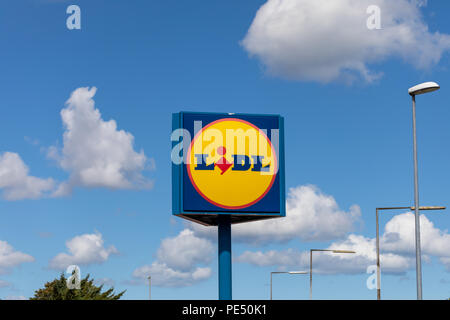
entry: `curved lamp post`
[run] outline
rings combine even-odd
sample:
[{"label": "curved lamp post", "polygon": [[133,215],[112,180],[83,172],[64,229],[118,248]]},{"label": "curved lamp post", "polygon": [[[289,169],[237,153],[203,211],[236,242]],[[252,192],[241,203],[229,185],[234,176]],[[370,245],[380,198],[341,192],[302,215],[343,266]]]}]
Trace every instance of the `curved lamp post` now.
[{"label": "curved lamp post", "polygon": [[[380,276],[381,278],[380,257],[380,252],[379,229],[379,211],[386,210],[403,210],[407,209],[412,211],[415,210],[415,207],[382,207],[380,208],[376,208],[376,244],[377,266],[377,300],[381,300],[381,283]],[[422,206],[418,209],[423,210],[444,210],[447,208],[443,206]]]},{"label": "curved lamp post", "polygon": [[271,272],[270,275],[270,300],[272,300],[272,275],[275,274],[289,274],[293,275],[298,274],[308,274],[308,272],[304,271],[291,271],[283,272],[279,271],[281,272]]},{"label": "curved lamp post", "polygon": [[341,250],[323,249],[310,249],[310,299],[312,299],[312,253],[315,251],[325,252],[340,253],[352,253],[352,254],[356,253],[355,251],[345,250]]},{"label": "curved lamp post", "polygon": [[151,300],[151,276],[146,277],[148,278],[149,282],[149,300]]},{"label": "curved lamp post", "polygon": [[437,83],[433,82],[427,82],[415,86],[409,89],[408,92],[412,97],[412,101],[413,129],[413,143],[414,165],[414,190],[415,231],[415,236],[416,258],[416,271],[417,293],[417,299],[422,301],[422,282],[421,259],[420,231],[419,201],[418,178],[418,170],[417,149],[416,126],[416,103],[415,96],[435,91],[441,88]]}]

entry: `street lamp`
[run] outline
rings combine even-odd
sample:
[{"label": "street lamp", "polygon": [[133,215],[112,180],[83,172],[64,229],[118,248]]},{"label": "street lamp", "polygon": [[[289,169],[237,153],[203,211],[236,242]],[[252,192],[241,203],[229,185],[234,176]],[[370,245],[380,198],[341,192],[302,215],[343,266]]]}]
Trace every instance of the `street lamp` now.
[{"label": "street lamp", "polygon": [[148,276],[149,284],[149,300],[151,300],[151,276]]},{"label": "street lamp", "polygon": [[413,96],[431,92],[438,90],[440,87],[437,83],[433,82],[427,82],[415,86],[409,89],[408,92],[411,96]]},{"label": "street lamp", "polygon": [[356,253],[355,251],[345,250],[341,250],[323,249],[310,249],[310,299],[312,299],[312,252],[315,251],[325,252],[340,253]]},{"label": "street lamp", "polygon": [[413,143],[414,165],[414,179],[415,221],[415,235],[416,257],[416,270],[417,292],[417,299],[422,301],[422,283],[421,260],[420,230],[419,207],[418,173],[417,147],[416,128],[416,103],[415,96],[418,95],[435,91],[441,88],[437,83],[433,82],[427,82],[415,86],[409,89],[408,92],[412,97],[412,101],[413,129]]},{"label": "street lamp", "polygon": [[[381,274],[380,267],[380,256],[379,233],[379,211],[384,210],[404,210],[406,209],[411,210],[415,210],[415,207],[383,207],[381,208],[376,208],[376,244],[377,266],[377,300],[381,300],[381,287],[380,272]],[[446,208],[447,207],[441,206],[422,206],[418,208],[420,209],[418,210],[445,210]]]},{"label": "street lamp", "polygon": [[272,275],[275,274],[289,274],[293,275],[298,274],[308,274],[308,272],[304,271],[291,271],[283,272],[279,271],[281,272],[271,272],[270,275],[270,300],[272,300]]}]

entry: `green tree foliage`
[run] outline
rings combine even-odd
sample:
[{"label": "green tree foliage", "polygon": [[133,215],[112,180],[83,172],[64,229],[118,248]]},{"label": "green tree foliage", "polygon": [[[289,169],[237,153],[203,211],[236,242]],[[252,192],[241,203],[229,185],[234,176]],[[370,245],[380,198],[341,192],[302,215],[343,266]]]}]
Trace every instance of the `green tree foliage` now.
[{"label": "green tree foliage", "polygon": [[88,274],[85,278],[80,280],[80,289],[69,289],[67,286],[67,279],[62,272],[60,277],[52,281],[45,284],[44,288],[35,291],[34,297],[30,298],[30,300],[118,300],[125,292],[125,290],[117,294],[114,293],[114,289],[113,287],[103,292],[102,293],[103,285],[97,286],[94,283],[94,279],[89,279],[90,275]]}]

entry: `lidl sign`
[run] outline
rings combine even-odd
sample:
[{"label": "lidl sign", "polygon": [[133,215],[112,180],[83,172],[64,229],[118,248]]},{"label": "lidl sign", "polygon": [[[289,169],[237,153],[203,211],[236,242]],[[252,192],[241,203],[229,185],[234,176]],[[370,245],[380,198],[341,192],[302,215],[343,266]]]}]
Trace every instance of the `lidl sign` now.
[{"label": "lidl sign", "polygon": [[171,158],[172,162],[173,214],[207,225],[215,225],[219,214],[230,214],[232,223],[284,216],[285,212],[284,169],[284,151],[283,118],[277,115],[225,114],[180,112],[173,115],[172,149]]}]

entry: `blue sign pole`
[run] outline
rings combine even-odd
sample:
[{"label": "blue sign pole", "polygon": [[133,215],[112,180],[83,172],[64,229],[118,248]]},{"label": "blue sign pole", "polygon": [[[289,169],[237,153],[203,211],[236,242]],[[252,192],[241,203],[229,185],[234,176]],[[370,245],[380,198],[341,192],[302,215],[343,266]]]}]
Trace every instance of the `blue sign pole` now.
[{"label": "blue sign pole", "polygon": [[218,214],[218,256],[219,278],[219,300],[232,300],[232,274],[231,251],[231,216],[226,214]]}]

